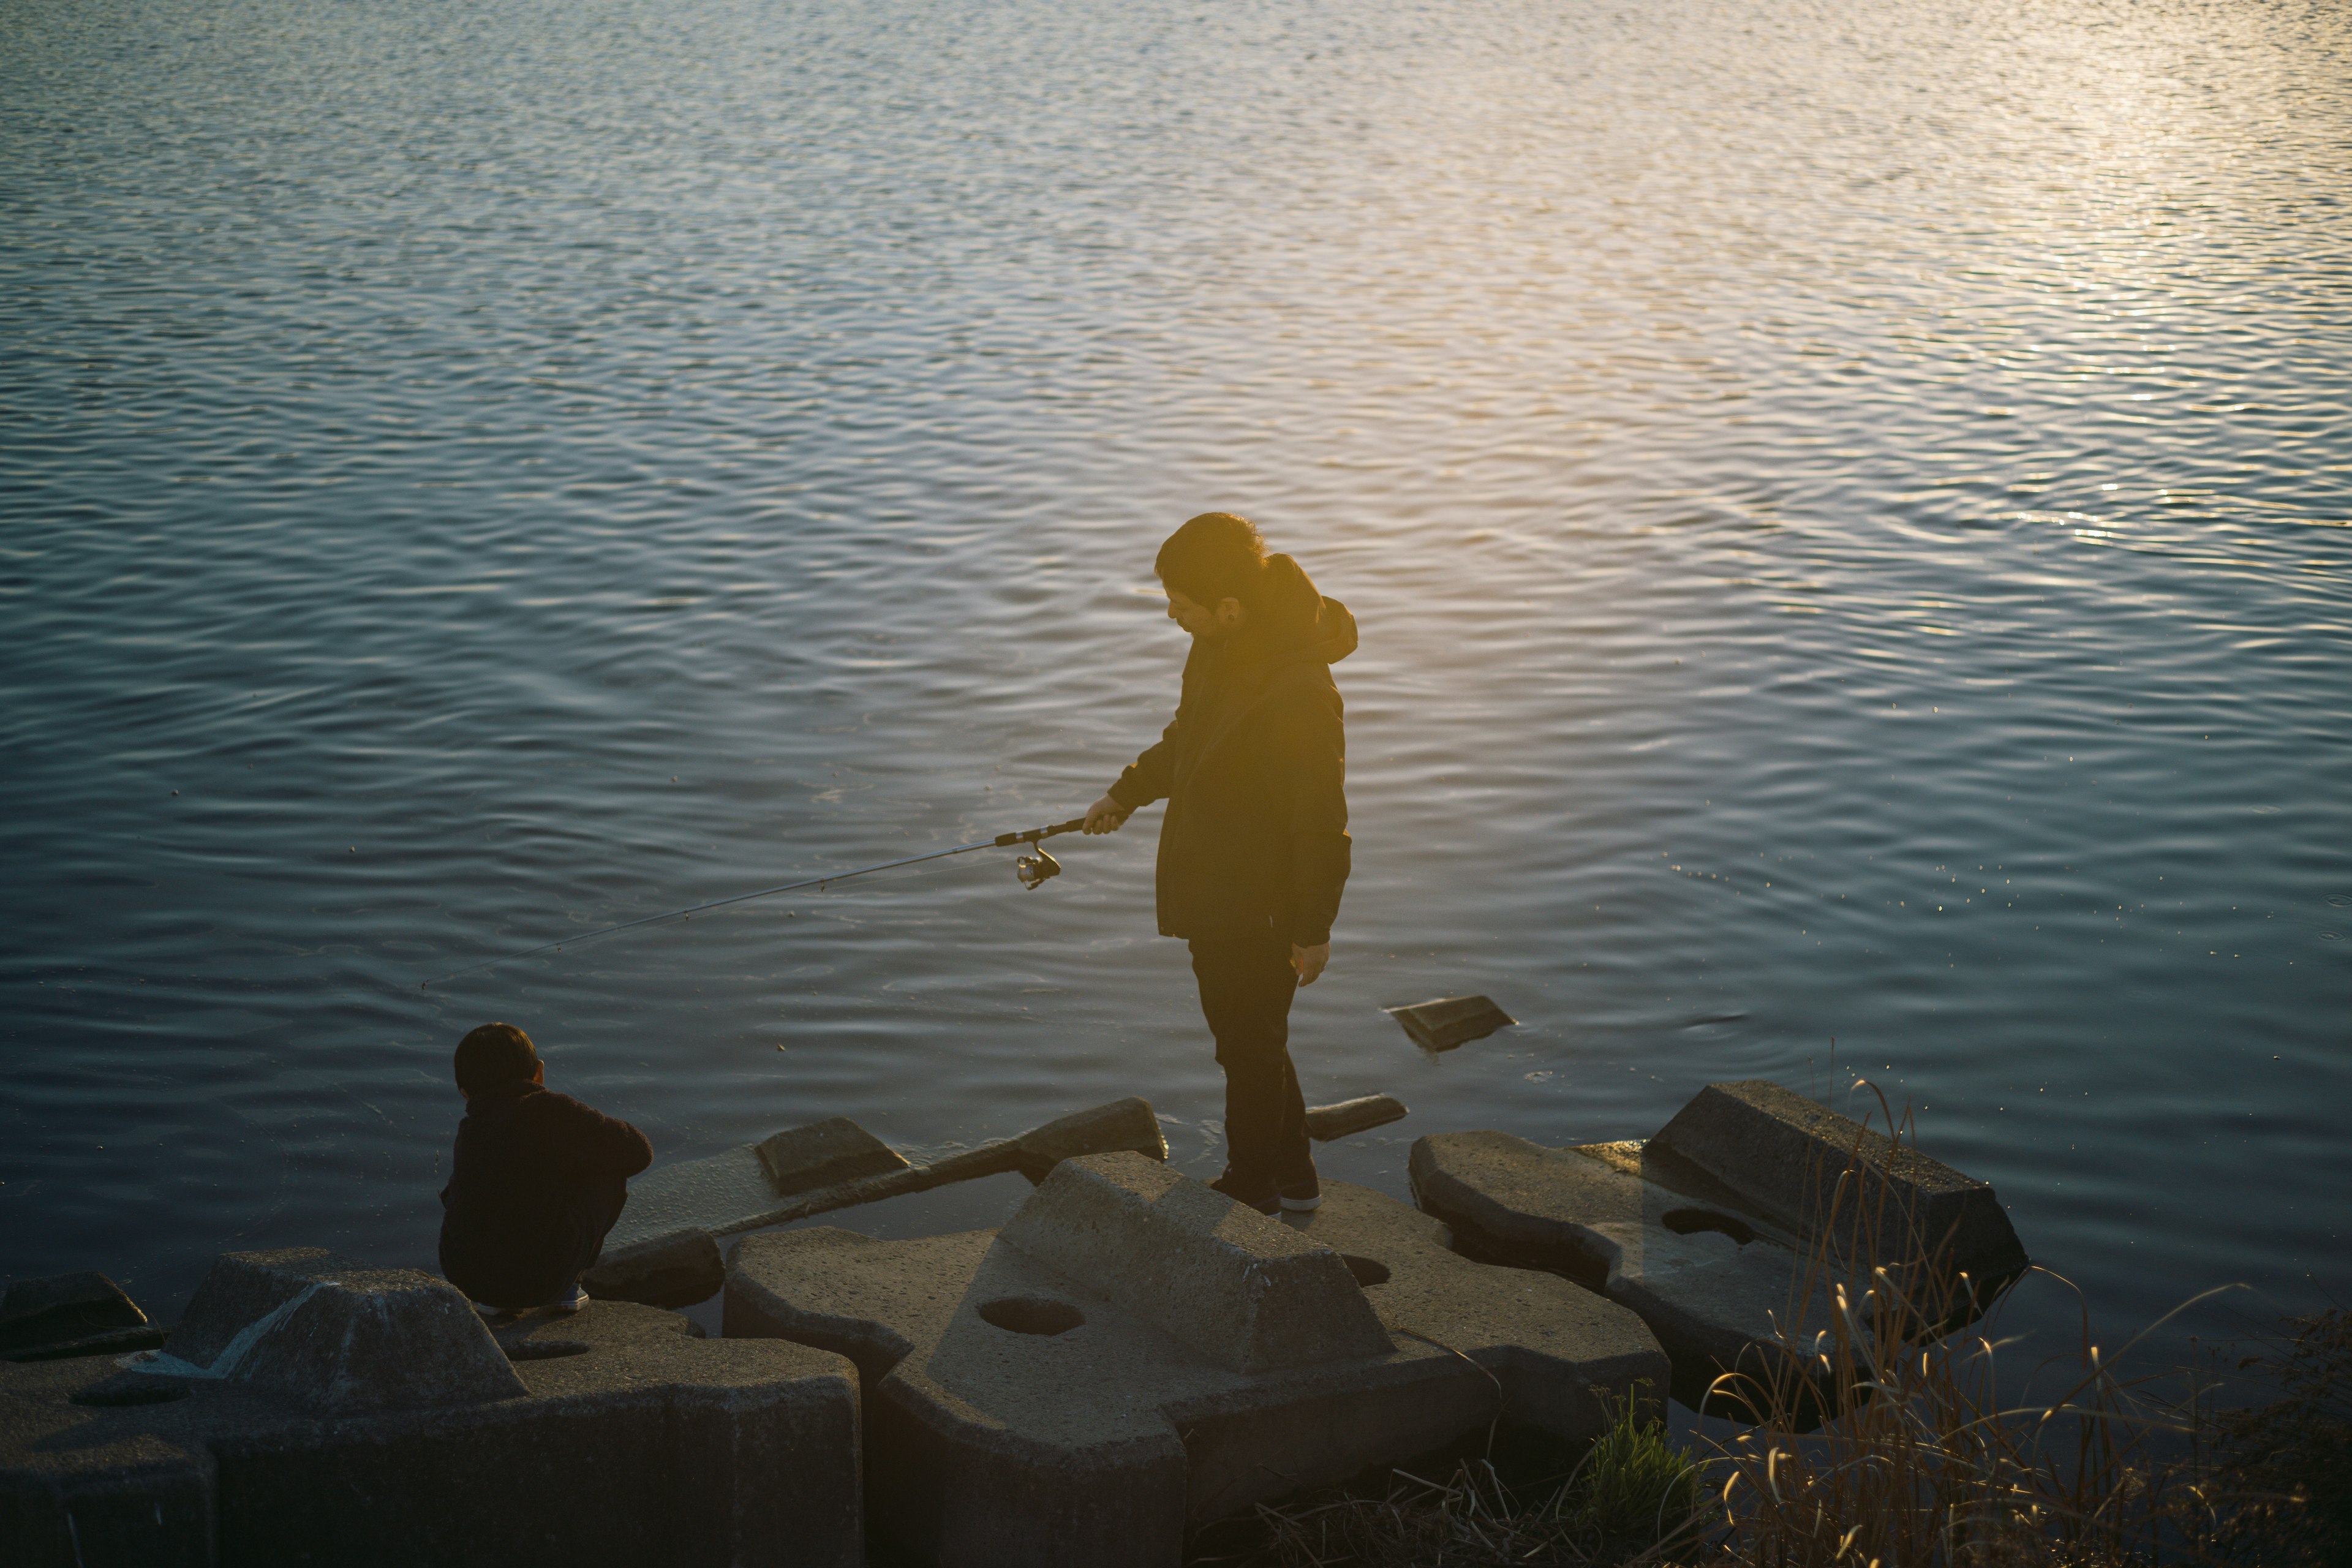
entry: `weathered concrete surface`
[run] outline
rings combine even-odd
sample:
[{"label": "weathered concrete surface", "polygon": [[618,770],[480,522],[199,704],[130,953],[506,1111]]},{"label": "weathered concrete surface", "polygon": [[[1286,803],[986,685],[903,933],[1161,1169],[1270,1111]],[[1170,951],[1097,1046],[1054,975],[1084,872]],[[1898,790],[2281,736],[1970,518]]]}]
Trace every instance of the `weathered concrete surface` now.
[{"label": "weathered concrete surface", "polygon": [[1429,1050],[1442,1053],[1517,1023],[1485,994],[1435,999],[1423,1003],[1387,1009],[1417,1044]]},{"label": "weathered concrete surface", "polygon": [[685,1307],[707,1300],[724,1287],[725,1265],[717,1242],[706,1230],[688,1228],[605,1251],[582,1279],[582,1286],[594,1299],[630,1301],[663,1308]]},{"label": "weathered concrete surface", "polygon": [[1040,1182],[1059,1161],[1082,1156],[1129,1151],[1163,1163],[1169,1154],[1163,1131],[1149,1102],[1139,1097],[1128,1097],[1058,1119],[1013,1139],[1015,1152],[1013,1168]]},{"label": "weathered concrete surface", "polygon": [[[551,1563],[637,1568],[646,1563],[857,1564],[861,1560],[856,1375],[841,1357],[787,1342],[707,1342],[688,1321],[643,1305],[596,1302],[573,1316],[525,1319],[504,1335],[507,1355],[477,1319],[473,1329],[520,1386],[505,1397],[440,1405],[321,1414],[318,1399],[289,1396],[260,1379],[162,1377],[102,1358],[0,1366],[0,1561],[12,1568],[231,1568],[330,1562],[343,1565]],[[267,1300],[273,1292],[258,1274],[372,1276],[385,1298],[392,1270],[341,1270],[315,1253],[246,1256],[206,1310],[226,1319],[228,1300]],[[226,1352],[216,1320],[191,1347]],[[243,1353],[266,1355],[269,1333]]]},{"label": "weathered concrete surface", "polygon": [[[1757,1347],[1776,1343],[1775,1321],[1788,1321],[1804,1275],[1797,1252],[1733,1213],[1711,1207],[1576,1150],[1550,1149],[1503,1132],[1476,1131],[1423,1137],[1412,1148],[1408,1170],[1422,1207],[1454,1229],[1458,1245],[1476,1257],[1555,1272],[1640,1314],[1672,1359],[1671,1393],[1686,1406],[1700,1409],[1715,1379],[1725,1372],[1763,1372]],[[1734,1413],[1719,1399],[1708,1408]]]},{"label": "weathered concrete surface", "polygon": [[1390,1339],[1339,1256],[1284,1226],[1258,1223],[1266,1217],[1163,1164],[1130,1156],[1074,1160],[1058,1167],[1000,1232],[1001,1240],[1229,1371],[1253,1373],[1387,1353]]},{"label": "weathered concrete surface", "polygon": [[1767,1080],[1707,1085],[1644,1146],[1645,1157],[1682,1163],[1721,1182],[1768,1217],[1809,1238],[1828,1224],[1841,1241],[1854,1237],[1872,1262],[1893,1268],[1933,1261],[1946,1273],[1966,1272],[1982,1299],[2028,1267],[2028,1258],[1992,1188],[1879,1132]]},{"label": "weathered concrete surface", "polygon": [[0,1300],[0,1359],[36,1360],[142,1349],[162,1344],[164,1335],[110,1278],[94,1270],[13,1283]]},{"label": "weathered concrete surface", "polygon": [[1643,1381],[1654,1396],[1670,1376],[1665,1352],[1639,1318],[1549,1274],[1475,1261],[1455,1251],[1446,1225],[1369,1188],[1327,1182],[1322,1206],[1313,1212],[1281,1215],[1284,1226],[1341,1254],[1383,1325],[1392,1332],[1435,1342],[1476,1363],[1500,1381],[1505,1421],[1570,1441],[1597,1436],[1607,1422],[1601,1395],[1620,1397]]},{"label": "weathered concrete surface", "polygon": [[1165,1140],[1148,1101],[1130,1097],[1056,1120],[1013,1139],[995,1142],[923,1166],[901,1169],[791,1196],[778,1194],[754,1143],[702,1159],[654,1168],[632,1182],[629,1202],[606,1243],[608,1249],[622,1248],[679,1230],[700,1229],[719,1237],[785,1223],[828,1211],[1014,1170],[1038,1181],[1063,1157],[1127,1149],[1165,1160]]},{"label": "weathered concrete surface", "polygon": [[[1971,1320],[2026,1266],[2026,1256],[1990,1188],[1769,1083],[1708,1085],[1654,1140],[1551,1150],[1500,1132],[1468,1132],[1418,1139],[1408,1166],[1421,1206],[1455,1228],[1460,1245],[1479,1258],[1554,1270],[1641,1313],[1675,1359],[1675,1396],[1694,1406],[1719,1373],[1785,1371],[1793,1363],[1773,1352],[1827,1324],[1829,1289],[1838,1277],[1852,1280],[1855,1300],[1866,1289],[1891,1290],[1907,1335],[1942,1332]],[[1832,1194],[1840,1194],[1828,1235],[1821,1229]],[[1834,1392],[1816,1384],[1816,1404]]]},{"label": "weathered concrete surface", "polygon": [[1325,1106],[1307,1108],[1305,1113],[1307,1131],[1311,1138],[1319,1142],[1329,1142],[1400,1120],[1409,1113],[1403,1103],[1386,1094],[1375,1094]]},{"label": "weathered concrete surface", "polygon": [[772,1187],[780,1197],[909,1168],[905,1158],[850,1120],[835,1117],[777,1133],[753,1145]]},{"label": "weathered concrete surface", "polygon": [[[1075,1159],[1054,1173],[1005,1229],[885,1244],[834,1228],[748,1237],[732,1249],[726,1302],[727,1333],[786,1337],[850,1356],[863,1373],[875,1525],[920,1561],[948,1564],[1176,1564],[1188,1526],[1461,1439],[1506,1413],[1573,1437],[1596,1429],[1601,1388],[1622,1393],[1634,1378],[1664,1379],[1664,1357],[1638,1318],[1546,1275],[1485,1268],[1445,1251],[1442,1226],[1374,1193],[1327,1183],[1324,1207],[1290,1227],[1129,1153]],[[1251,1281],[1307,1321],[1295,1332],[1251,1316]],[[1230,1342],[1215,1340],[1206,1310],[1150,1300],[1155,1293],[1227,1304]],[[1278,1371],[1237,1371],[1255,1342],[1286,1347]],[[1172,1251],[1175,1264],[1137,1256],[1139,1249]]]},{"label": "weathered concrete surface", "polygon": [[224,1255],[208,1271],[174,1332],[168,1365],[272,1393],[326,1415],[469,1404],[519,1396],[523,1385],[463,1293],[444,1280],[412,1270],[368,1268],[344,1262],[314,1248]]}]

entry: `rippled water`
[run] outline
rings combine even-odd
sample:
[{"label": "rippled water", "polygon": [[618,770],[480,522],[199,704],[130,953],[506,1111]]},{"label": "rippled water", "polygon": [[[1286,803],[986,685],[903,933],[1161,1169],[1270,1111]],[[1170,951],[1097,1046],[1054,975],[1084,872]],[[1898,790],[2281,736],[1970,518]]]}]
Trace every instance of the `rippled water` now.
[{"label": "rippled water", "polygon": [[[1148,1094],[1193,1170],[1215,1168],[1218,1087],[1179,945],[1150,936],[1150,813],[1024,894],[1001,857],[668,926],[423,991],[420,977],[611,920],[1073,815],[1162,721],[1183,651],[1148,577],[1160,534],[1211,506],[1248,512],[1360,616],[1364,650],[1338,672],[1350,705],[1357,862],[1332,969],[1297,1019],[1310,1099],[1392,1090],[1414,1117],[1326,1153],[1326,1171],[1397,1191],[1417,1132],[1495,1125],[1552,1142],[1646,1133],[1705,1080],[1763,1075],[1829,1094],[1860,1072],[1916,1110],[1928,1150],[1996,1183],[2029,1246],[2126,1323],[2230,1279],[2289,1306],[2347,1286],[2352,642],[2352,20],[2340,5],[2226,0],[1803,4],[906,5],[21,0],[0,13],[0,848],[9,896],[0,964],[0,1270],[105,1268],[168,1313],[218,1249],[312,1242],[394,1262],[430,1258],[461,1029],[498,1016],[539,1037],[555,1083],[646,1126],[667,1159],[835,1113],[924,1149],[1003,1134],[1117,1093]],[[1439,1059],[1422,1057],[1377,1008],[1465,989],[1491,992],[1525,1026]],[[930,1212],[982,1224],[996,1188]]]}]

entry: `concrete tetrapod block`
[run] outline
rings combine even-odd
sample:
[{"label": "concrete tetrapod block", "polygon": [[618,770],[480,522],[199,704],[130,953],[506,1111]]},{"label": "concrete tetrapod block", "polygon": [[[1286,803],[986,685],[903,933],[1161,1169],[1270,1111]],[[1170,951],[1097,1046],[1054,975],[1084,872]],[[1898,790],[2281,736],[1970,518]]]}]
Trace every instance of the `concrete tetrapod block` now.
[{"label": "concrete tetrapod block", "polygon": [[701,1159],[656,1167],[632,1182],[628,1205],[607,1239],[607,1248],[620,1249],[684,1230],[699,1229],[717,1237],[791,1222],[812,1215],[1016,1170],[1037,1181],[1060,1160],[1076,1154],[1130,1150],[1164,1161],[1168,1150],[1157,1119],[1147,1101],[1132,1096],[1055,1120],[1012,1140],[998,1141],[920,1166],[909,1166],[793,1194],[779,1194],[759,1144],[748,1144]]},{"label": "concrete tetrapod block", "polygon": [[835,1117],[772,1135],[753,1146],[774,1192],[781,1197],[908,1168],[908,1161],[849,1119]]},{"label": "concrete tetrapod block", "polygon": [[[1720,1183],[1756,1211],[1801,1236],[1813,1238],[1827,1223],[1843,1250],[1858,1243],[1861,1262],[1917,1272],[1928,1263],[1942,1276],[1968,1275],[1973,1299],[1962,1307],[1979,1306],[2028,1267],[2028,1257],[1992,1188],[1868,1127],[1767,1080],[1708,1085],[1643,1147],[1643,1158],[1664,1172],[1678,1163]],[[1948,1309],[1930,1308],[1930,1316],[1947,1318]]]},{"label": "concrete tetrapod block", "polygon": [[723,1289],[726,1267],[716,1241],[706,1230],[689,1228],[604,1251],[595,1264],[582,1276],[581,1285],[593,1298],[633,1301],[665,1308],[685,1307],[705,1301]]},{"label": "concrete tetrapod block", "polygon": [[1384,1093],[1353,1099],[1326,1106],[1307,1108],[1305,1114],[1306,1128],[1310,1137],[1318,1142],[1329,1142],[1400,1120],[1409,1113],[1403,1103]]},{"label": "concrete tetrapod block", "polygon": [[1333,1482],[1480,1432],[1508,1407],[1577,1436],[1596,1429],[1601,1391],[1664,1375],[1664,1357],[1637,1318],[1545,1276],[1484,1268],[1445,1251],[1443,1227],[1380,1195],[1334,1183],[1306,1228],[1283,1225],[1133,1153],[1076,1158],[1058,1167],[1004,1229],[882,1244],[838,1228],[751,1236],[733,1248],[725,1308],[729,1335],[776,1335],[842,1352],[859,1363],[866,1396],[867,1472],[876,1527],[921,1561],[945,1564],[1177,1564],[1188,1529],[1300,1488]]},{"label": "concrete tetrapod block", "polygon": [[173,1335],[170,1361],[190,1375],[254,1386],[328,1415],[460,1405],[513,1397],[525,1392],[513,1369],[464,1294],[444,1280],[414,1270],[370,1268],[344,1262],[314,1249],[224,1255],[207,1272]]},{"label": "concrete tetrapod block", "polygon": [[[1640,1314],[1673,1361],[1670,1392],[1687,1407],[1702,1408],[1710,1384],[1723,1373],[1766,1371],[1761,1348],[1779,1343],[1776,1322],[1787,1322],[1805,1272],[1796,1251],[1735,1214],[1713,1208],[1578,1150],[1549,1149],[1497,1131],[1425,1136],[1412,1144],[1408,1169],[1420,1206],[1454,1229],[1457,1245],[1478,1258],[1557,1273]],[[1721,1413],[1739,1413],[1720,1398],[1706,1407]]]},{"label": "concrete tetrapod block", "polygon": [[[856,1377],[841,1357],[798,1345],[706,1341],[687,1319],[635,1304],[593,1302],[575,1315],[527,1317],[496,1339],[453,1288],[422,1274],[345,1267],[320,1251],[231,1255],[207,1278],[169,1361],[131,1356],[0,1366],[0,1561],[14,1568],[189,1565],[555,1563],[635,1568],[643,1563],[858,1564],[861,1552]],[[454,1372],[377,1366],[384,1357],[426,1362],[453,1356]],[[183,1361],[208,1375],[156,1375]],[[436,1290],[465,1314],[443,1316]]]},{"label": "concrete tetrapod block", "polygon": [[1482,994],[1433,1000],[1418,1004],[1386,1009],[1419,1046],[1433,1052],[1445,1052],[1514,1025],[1517,1022],[1487,997]]},{"label": "concrete tetrapod block", "polygon": [[1290,1227],[1254,1223],[1266,1217],[1161,1164],[1125,1155],[1069,1162],[1003,1228],[999,1239],[1186,1345],[1205,1359],[1238,1373],[1258,1373],[1387,1353],[1390,1342],[1359,1285],[1337,1253],[1302,1241]]}]

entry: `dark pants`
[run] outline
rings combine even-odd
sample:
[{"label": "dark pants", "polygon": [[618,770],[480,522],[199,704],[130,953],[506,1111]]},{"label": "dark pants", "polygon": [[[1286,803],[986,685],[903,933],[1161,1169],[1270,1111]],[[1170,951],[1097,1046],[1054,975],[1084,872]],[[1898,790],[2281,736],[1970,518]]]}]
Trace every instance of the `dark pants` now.
[{"label": "dark pants", "polygon": [[1297,988],[1287,940],[1271,932],[1235,940],[1193,941],[1190,945],[1203,1015],[1216,1041],[1216,1059],[1225,1073],[1228,1168],[1236,1180],[1254,1184],[1299,1180],[1313,1173],[1301,1091],[1286,1048],[1287,1016]]},{"label": "dark pants", "polygon": [[604,1239],[626,1203],[626,1187],[616,1180],[603,1189],[577,1194],[559,1213],[535,1225],[517,1223],[503,1236],[461,1237],[444,1229],[439,1253],[443,1275],[477,1302],[509,1310],[538,1306],[569,1297],[583,1273],[600,1257]]}]

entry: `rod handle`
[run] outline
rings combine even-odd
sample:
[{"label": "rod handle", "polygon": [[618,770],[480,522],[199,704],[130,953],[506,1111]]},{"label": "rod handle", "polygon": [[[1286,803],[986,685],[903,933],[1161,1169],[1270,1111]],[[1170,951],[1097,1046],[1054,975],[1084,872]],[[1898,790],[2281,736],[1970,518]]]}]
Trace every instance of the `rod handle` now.
[{"label": "rod handle", "polygon": [[1045,838],[1083,829],[1086,818],[1080,817],[1047,826],[1023,831],[1000,834],[993,841],[994,847],[1007,847],[1023,843],[1035,843]]}]

